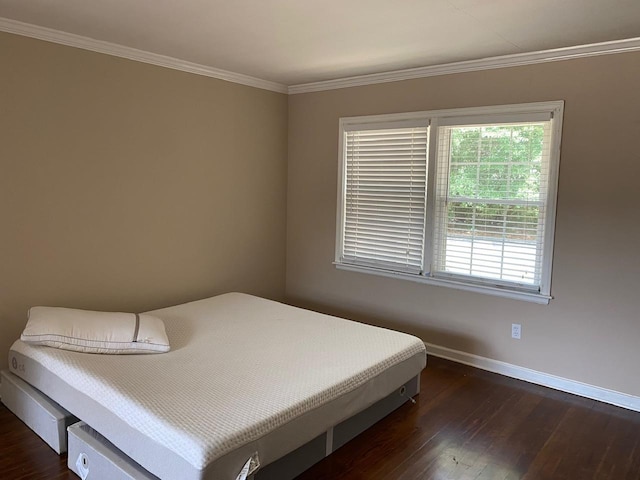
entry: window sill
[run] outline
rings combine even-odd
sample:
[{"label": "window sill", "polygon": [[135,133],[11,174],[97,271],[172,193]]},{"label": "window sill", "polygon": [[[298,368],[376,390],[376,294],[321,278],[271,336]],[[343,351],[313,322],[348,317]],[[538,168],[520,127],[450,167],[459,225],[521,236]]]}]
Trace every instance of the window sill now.
[{"label": "window sill", "polygon": [[345,264],[334,262],[335,268],[348,271],[371,274],[421,283],[426,284],[446,287],[473,292],[497,296],[505,298],[520,300],[540,304],[548,304],[552,297],[538,293],[521,291],[511,289],[485,285],[472,284],[438,278],[428,277],[420,275],[402,273],[368,267]]}]

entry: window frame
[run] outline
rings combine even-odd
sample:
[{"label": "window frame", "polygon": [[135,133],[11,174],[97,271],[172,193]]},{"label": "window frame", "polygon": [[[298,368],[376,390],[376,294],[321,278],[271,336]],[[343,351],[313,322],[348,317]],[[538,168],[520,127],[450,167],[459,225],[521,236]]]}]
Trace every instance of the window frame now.
[{"label": "window frame", "polygon": [[[377,275],[516,299],[547,305],[552,298],[551,289],[557,198],[564,101],[554,101],[449,109],[339,118],[339,151],[335,255],[334,264],[338,269]],[[439,125],[448,126],[459,124],[511,123],[515,120],[527,122],[544,117],[551,122],[550,128],[549,163],[541,279],[539,290],[521,286],[498,280],[494,282],[471,278],[463,279],[433,274],[433,262],[435,235],[436,184],[438,157]],[[346,207],[346,155],[345,132],[361,129],[384,128],[421,121],[428,127],[427,168],[423,249],[423,271],[418,274],[402,272],[341,262],[341,255],[343,250],[344,226]]]}]

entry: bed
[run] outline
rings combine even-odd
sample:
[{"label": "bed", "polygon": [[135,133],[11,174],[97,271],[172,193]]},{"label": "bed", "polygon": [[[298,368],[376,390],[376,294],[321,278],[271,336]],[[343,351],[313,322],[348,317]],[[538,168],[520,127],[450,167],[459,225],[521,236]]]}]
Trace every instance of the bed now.
[{"label": "bed", "polygon": [[122,452],[152,474],[163,479],[199,480],[204,479],[235,479],[250,458],[258,460],[261,466],[256,479],[267,466],[319,439],[328,454],[344,441],[335,442],[333,429],[375,408],[396,392],[404,396],[407,386],[413,386],[410,394],[418,392],[419,374],[427,362],[424,343],[412,336],[301,309],[246,294],[231,293],[150,312],[163,320],[171,343],[171,352],[157,355],[95,355],[26,344],[18,339],[9,350],[10,370],[97,431]]}]

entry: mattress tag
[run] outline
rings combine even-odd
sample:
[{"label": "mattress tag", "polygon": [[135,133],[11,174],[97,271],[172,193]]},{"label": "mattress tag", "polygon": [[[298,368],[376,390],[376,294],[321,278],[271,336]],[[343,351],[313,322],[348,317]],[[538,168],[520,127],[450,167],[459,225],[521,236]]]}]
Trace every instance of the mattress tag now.
[{"label": "mattress tag", "polygon": [[244,465],[236,479],[237,480],[246,480],[248,475],[251,464],[251,459],[249,459]]},{"label": "mattress tag", "polygon": [[82,480],[86,480],[89,473],[88,458],[84,453],[80,453],[76,461],[77,472]]},{"label": "mattress tag", "polygon": [[246,480],[248,476],[252,474],[257,471],[260,466],[260,462],[257,451],[250,457],[244,465],[240,472],[236,478],[236,480]]}]

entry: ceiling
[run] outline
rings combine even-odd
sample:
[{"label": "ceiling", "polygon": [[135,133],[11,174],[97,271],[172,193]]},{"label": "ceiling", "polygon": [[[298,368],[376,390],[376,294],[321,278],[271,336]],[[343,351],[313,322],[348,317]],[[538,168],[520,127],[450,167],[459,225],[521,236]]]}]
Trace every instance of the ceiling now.
[{"label": "ceiling", "polygon": [[87,37],[290,86],[345,77],[586,44],[640,37],[640,0],[224,0],[55,0],[0,0],[0,17]]}]

